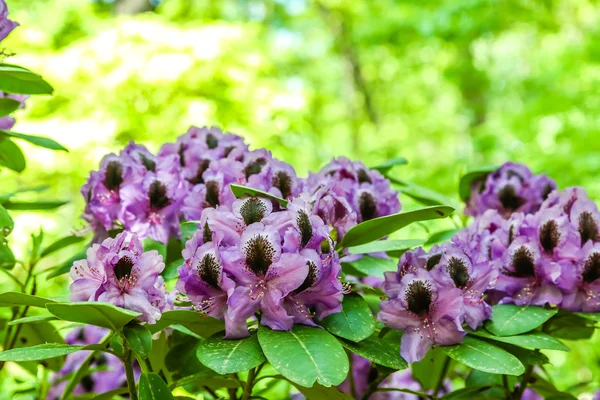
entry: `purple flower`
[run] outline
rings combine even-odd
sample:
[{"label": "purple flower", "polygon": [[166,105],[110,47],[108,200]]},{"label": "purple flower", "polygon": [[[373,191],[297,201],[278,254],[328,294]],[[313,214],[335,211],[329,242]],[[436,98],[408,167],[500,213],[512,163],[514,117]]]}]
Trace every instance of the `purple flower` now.
[{"label": "purple flower", "polygon": [[19,24],[9,19],[8,18],[8,8],[6,4],[5,0],[0,0],[0,41],[4,40]]},{"label": "purple flower", "polygon": [[353,162],[348,159],[341,157],[331,161],[317,173],[311,173],[305,183],[305,189],[314,196],[315,212],[328,224],[336,228],[338,240],[355,224],[375,218],[399,212],[401,207],[397,192],[391,190],[390,182],[376,170],[370,170],[360,162]]},{"label": "purple flower", "polygon": [[[90,369],[99,369],[83,378],[73,391],[74,395],[81,395],[87,393],[102,393],[126,386],[126,377],[124,368],[122,363],[118,358],[111,354],[107,353],[102,353],[91,362]],[[65,362],[59,373],[52,378],[53,384],[47,396],[47,400],[57,400],[61,397],[68,382],[68,379],[64,379],[66,375],[76,372],[90,353],[90,351],[81,351],[67,355]],[[73,345],[87,345],[99,343],[109,330],[102,328],[89,325],[76,328],[68,333],[66,337],[66,343]],[[139,368],[134,368],[135,376],[139,377],[140,373]]]},{"label": "purple flower", "polygon": [[136,236],[126,231],[117,235],[114,239],[108,238],[100,244],[96,244],[88,250],[86,260],[76,261],[71,269],[71,277],[75,280],[71,285],[71,301],[96,301],[112,303],[117,306],[141,313],[140,320],[150,323],[155,323],[160,317],[161,313],[168,305],[165,297],[164,282],[159,275],[163,270],[165,266],[161,255],[155,250],[143,252],[142,244]]},{"label": "purple flower", "polygon": [[545,175],[535,175],[523,164],[507,162],[497,170],[472,183],[471,194],[464,213],[475,217],[483,214],[486,210],[493,209],[499,211],[505,218],[515,212],[532,213],[538,211],[542,203],[556,187],[556,183]]},{"label": "purple flower", "polygon": [[384,290],[390,296],[389,300],[381,302],[378,318],[390,328],[404,331],[401,343],[400,354],[407,362],[411,363],[422,360],[433,344],[448,345],[460,343],[465,334],[461,326],[461,319],[463,312],[463,300],[460,289],[443,287],[438,285],[431,274],[425,269],[419,269],[414,273],[407,273],[401,278],[399,289],[396,282],[392,282],[392,290],[388,292],[388,281],[384,285]]},{"label": "purple flower", "polygon": [[[15,100],[21,103],[19,107],[22,110],[25,106],[25,100],[30,96],[18,94],[11,94],[5,93],[0,91],[0,98],[7,98]],[[15,123],[15,119],[9,116],[0,117],[0,129],[9,130],[13,127]],[[0,36],[3,29],[0,21]],[[0,6],[1,8],[4,0],[0,0]]]},{"label": "purple flower", "polygon": [[571,311],[596,312],[600,312],[600,242],[592,243],[592,241],[588,241],[579,252],[577,259],[573,262],[567,262],[563,263],[562,274],[559,286],[563,289],[563,293],[562,307]]}]

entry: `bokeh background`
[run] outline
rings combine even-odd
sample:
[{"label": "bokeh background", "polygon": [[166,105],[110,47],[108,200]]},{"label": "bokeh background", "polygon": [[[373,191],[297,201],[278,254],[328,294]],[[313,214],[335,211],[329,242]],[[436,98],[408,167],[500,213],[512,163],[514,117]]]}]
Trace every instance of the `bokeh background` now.
[{"label": "bokeh background", "polygon": [[[12,213],[17,224],[10,243],[18,257],[26,256],[30,233],[43,229],[47,237],[61,237],[85,228],[79,217],[84,204],[78,190],[104,154],[117,151],[132,139],[155,150],[166,141],[173,141],[191,125],[215,125],[245,137],[253,148],[264,147],[291,164],[304,176],[340,154],[374,165],[392,157],[405,156],[410,163],[394,171],[396,176],[456,198],[458,177],[469,168],[512,160],[528,164],[534,172],[550,174],[561,187],[583,185],[593,199],[600,197],[600,4],[584,0],[432,0],[424,2],[393,0],[166,0],[151,2],[147,0],[7,0],[11,18],[21,24],[2,45],[16,55],[9,59],[42,74],[55,88],[54,97],[30,97],[25,110],[17,111],[15,131],[50,136],[70,149],[69,153],[53,152],[23,144],[29,166],[21,175],[1,170],[2,191],[48,183],[52,188],[36,198],[59,198],[71,201],[56,213]],[[600,337],[597,333],[592,343],[576,343],[571,354],[549,353],[553,365],[547,368],[562,391],[581,382],[600,381]],[[59,278],[42,285],[41,291],[66,292],[66,279]],[[410,199],[402,197],[405,209],[415,206]],[[10,288],[10,282],[0,279],[0,286]]]}]

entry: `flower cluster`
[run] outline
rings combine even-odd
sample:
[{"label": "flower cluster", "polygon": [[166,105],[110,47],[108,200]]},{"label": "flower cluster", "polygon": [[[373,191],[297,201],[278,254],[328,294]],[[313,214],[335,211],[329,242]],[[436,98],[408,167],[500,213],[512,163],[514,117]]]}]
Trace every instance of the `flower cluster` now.
[{"label": "flower cluster", "polygon": [[389,180],[376,170],[370,170],[361,162],[355,162],[343,157],[333,160],[316,173],[311,173],[305,182],[305,190],[314,197],[315,212],[328,224],[335,228],[337,238],[341,240],[344,234],[352,227],[358,223],[399,212],[401,207],[397,192],[391,189]]},{"label": "flower cluster", "polygon": [[571,311],[600,312],[600,215],[596,203],[590,200],[582,188],[568,188],[560,192],[555,191],[543,202],[539,211],[533,214],[515,213],[507,221],[494,211],[488,211],[471,227],[453,239],[458,244],[474,253],[486,254],[492,266],[501,273],[494,289],[489,294],[490,300],[496,302],[539,305],[552,304]]},{"label": "flower cluster", "polygon": [[0,41],[4,40],[19,24],[9,19],[8,18],[8,9],[5,0],[0,0]]},{"label": "flower cluster", "polygon": [[471,187],[471,193],[464,213],[476,217],[481,215],[487,210],[497,210],[502,216],[507,217],[516,212],[521,212],[527,214],[535,212],[539,209],[542,203],[552,191],[556,189],[556,185],[554,181],[545,175],[535,175],[523,164],[507,162],[497,170],[488,174],[482,178],[474,181]]},{"label": "flower cluster", "polygon": [[341,269],[338,256],[329,238],[329,229],[319,217],[313,214],[310,205],[301,199],[290,201],[284,211],[274,211],[270,200],[256,197],[235,200],[231,211],[223,207],[204,209],[200,222],[201,227],[186,244],[183,254],[185,262],[179,269],[178,291],[188,296],[195,308],[211,316],[225,321],[227,338],[240,338],[248,335],[247,320],[260,312],[260,323],[276,330],[290,330],[295,323],[314,325],[313,317],[320,319],[332,313],[341,311],[343,288],[339,280]]},{"label": "flower cluster", "polygon": [[266,191],[278,197],[290,198],[299,194],[303,185],[290,165],[275,159],[264,149],[250,151],[241,137],[220,131],[217,127],[192,127],[174,143],[164,144],[156,156],[149,152],[145,147],[130,143],[119,155],[111,154],[104,157],[98,171],[92,172],[88,181],[82,188],[82,193],[87,202],[83,217],[95,232],[97,241],[106,238],[108,230],[120,228],[136,233],[142,239],[147,237],[166,244],[170,237],[180,237],[179,220],[198,220],[206,208],[220,207],[230,209],[235,199],[229,186],[232,182]]},{"label": "flower cluster", "polygon": [[484,293],[495,281],[498,273],[486,259],[466,253],[457,246],[449,243],[440,246],[434,246],[428,254],[421,247],[406,253],[400,259],[397,272],[386,272],[383,288],[389,299],[381,303],[378,318],[390,328],[404,331],[401,343],[401,355],[409,363],[421,360],[433,344],[450,345],[460,343],[465,333],[462,327],[463,322],[475,329],[491,315],[491,308],[483,299]]},{"label": "flower cluster", "polygon": [[114,239],[110,238],[105,239],[101,244],[95,244],[87,250],[87,258],[75,262],[70,271],[71,276],[74,281],[70,287],[72,301],[93,301],[108,302],[120,307],[141,313],[139,320],[154,324],[160,317],[162,311],[168,309],[170,305],[165,293],[165,286],[163,278],[159,275],[163,270],[165,266],[161,255],[155,250],[144,252],[142,244],[136,235],[124,232],[117,235]]},{"label": "flower cluster", "polygon": [[[107,353],[102,353],[90,363],[90,370],[96,371],[84,377],[72,392],[76,395],[82,395],[88,393],[102,393],[117,389],[126,385],[126,376],[124,367],[121,361],[114,355]],[[63,366],[57,375],[53,379],[53,384],[47,395],[47,400],[57,400],[61,398],[68,382],[67,375],[73,374],[80,368],[84,361],[89,356],[90,351],[81,351],[67,355]],[[74,329],[68,333],[65,339],[67,344],[76,345],[89,345],[99,343],[102,339],[109,331],[103,328],[88,325],[83,327],[79,327]],[[137,380],[140,374],[139,368],[135,368],[134,371]]]}]

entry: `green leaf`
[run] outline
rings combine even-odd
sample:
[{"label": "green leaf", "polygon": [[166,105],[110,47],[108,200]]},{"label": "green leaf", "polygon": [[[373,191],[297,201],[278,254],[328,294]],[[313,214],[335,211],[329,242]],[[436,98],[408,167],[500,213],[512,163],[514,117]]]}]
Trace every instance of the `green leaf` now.
[{"label": "green leaf", "polygon": [[17,194],[21,193],[34,192],[38,192],[38,193],[49,189],[51,187],[48,185],[42,185],[38,186],[21,188],[15,191],[8,193],[0,195],[0,201],[3,201],[8,200]]},{"label": "green leaf", "polygon": [[329,315],[322,320],[320,324],[330,332],[340,337],[356,342],[360,341],[367,338],[373,334],[375,327],[375,323],[373,315],[370,310],[368,305],[364,299],[358,293],[351,293],[344,296],[341,312]]},{"label": "green leaf", "polygon": [[24,140],[36,146],[52,150],[64,151],[68,152],[68,149],[52,139],[45,137],[41,136],[24,134],[11,131],[7,130],[0,130],[0,135],[4,135],[19,139]]},{"label": "green leaf", "polygon": [[4,135],[0,135],[0,164],[14,171],[18,172],[22,172],[26,166],[26,162],[22,151],[14,142]]},{"label": "green leaf", "polygon": [[575,340],[588,339],[595,333],[594,321],[564,310],[559,310],[559,312],[545,324],[545,332],[546,332],[556,338]]},{"label": "green leaf", "polygon": [[41,322],[57,320],[57,318],[53,316],[29,316],[31,317],[26,317],[13,320],[12,321],[7,324],[9,325],[32,324],[36,324]]},{"label": "green leaf", "polygon": [[431,235],[427,240],[424,245],[429,245],[436,244],[449,241],[455,234],[461,230],[461,229],[456,228],[458,229],[452,229],[436,232]]},{"label": "green leaf", "polygon": [[348,358],[342,346],[336,339],[323,329],[299,325],[295,325],[291,331],[275,331],[263,326],[259,327],[258,337],[260,344],[267,359],[276,370],[289,380],[306,387],[312,387],[315,381],[324,386],[335,386],[341,384],[347,375],[349,367]]},{"label": "green leaf", "polygon": [[58,208],[68,203],[68,201],[58,200],[52,201],[34,201],[30,202],[20,201],[6,201],[2,203],[5,208],[11,210],[50,210]]},{"label": "green leaf", "polygon": [[150,372],[142,374],[139,381],[139,400],[173,400],[173,395],[172,397],[171,391],[167,385],[160,376],[155,373]]},{"label": "green leaf", "polygon": [[451,346],[441,346],[442,351],[451,358],[471,368],[494,374],[516,375],[520,375],[524,373],[525,369],[523,365],[516,357],[499,347],[491,344],[485,341],[466,336],[460,344]]},{"label": "green leaf", "polygon": [[69,321],[98,326],[114,330],[119,330],[128,323],[137,317],[142,314],[136,312],[117,307],[111,304],[96,302],[81,302],[79,303],[59,303],[47,304],[47,309],[54,315],[60,319]]},{"label": "green leaf", "polygon": [[497,336],[511,336],[531,331],[541,325],[557,313],[558,309],[545,309],[541,307],[533,306],[519,306],[510,304],[497,305],[492,307],[493,310],[491,319],[485,323],[485,329]]},{"label": "green leaf", "polygon": [[13,268],[16,264],[16,260],[14,255],[11,249],[6,245],[2,243],[0,243],[0,268],[3,269],[9,270]]},{"label": "green leaf", "polygon": [[422,390],[431,390],[435,388],[447,358],[445,354],[441,351],[440,347],[435,347],[429,351],[428,351],[424,359],[418,362],[411,364],[412,376],[421,384]]},{"label": "green leaf", "polygon": [[386,259],[368,256],[365,256],[360,259],[349,263],[342,263],[345,264],[349,264],[352,268],[365,276],[371,276],[380,278],[384,279],[384,273],[390,271],[396,271],[398,262],[396,260]]},{"label": "green leaf", "polygon": [[426,206],[446,205],[450,205],[454,208],[458,207],[458,204],[452,199],[438,192],[411,182],[395,178],[388,177],[392,183],[400,186],[400,193],[409,197]]},{"label": "green leaf", "polygon": [[182,222],[180,225],[181,237],[182,242],[185,242],[190,239],[193,235],[199,228],[198,226],[200,222],[198,221],[185,221],[187,222]]},{"label": "green leaf", "polygon": [[247,338],[235,340],[225,340],[222,333],[218,333],[200,343],[196,353],[199,360],[206,366],[222,375],[246,371],[259,365],[265,361],[265,357],[258,341],[257,335],[253,334]]},{"label": "green leaf", "polygon": [[349,395],[343,392],[336,387],[326,387],[316,383],[311,387],[305,387],[290,381],[298,390],[301,393],[309,400],[352,400],[353,398]]},{"label": "green leaf", "polygon": [[537,393],[545,399],[560,400],[577,400],[577,398],[569,393],[562,392],[557,389],[553,384],[547,381],[538,375],[536,375],[529,386]]},{"label": "green leaf", "polygon": [[[203,386],[215,389],[226,388],[237,388],[241,385],[237,381],[223,377],[217,376],[206,377],[205,373],[194,374],[196,375],[187,376],[178,380],[169,386],[173,389],[179,387],[188,385]],[[210,371],[216,375],[212,370]]]},{"label": "green leaf", "polygon": [[49,343],[30,347],[25,347],[12,349],[0,352],[0,361],[22,362],[25,361],[37,361],[67,355],[82,350],[102,350],[106,347],[102,345],[95,345],[81,346],[53,343]]},{"label": "green leaf", "polygon": [[425,208],[372,219],[361,223],[350,229],[344,236],[342,240],[342,246],[347,247],[356,246],[372,242],[390,234],[414,222],[443,218],[448,216],[455,210],[451,207],[447,206],[435,206]]},{"label": "green leaf", "polygon": [[283,207],[287,207],[287,200],[283,199],[261,190],[253,188],[235,184],[230,184],[231,190],[236,198],[241,198],[246,196],[255,197],[259,197],[268,198],[276,201]]},{"label": "green leaf", "polygon": [[560,341],[549,335],[539,332],[528,333],[515,336],[498,336],[492,335],[483,330],[470,332],[470,334],[490,339],[496,341],[515,345],[517,346],[535,349],[543,349],[563,351],[570,351],[570,348]]},{"label": "green leaf", "polygon": [[210,377],[219,376],[216,372],[202,364],[197,357],[197,350],[202,340],[199,340],[193,337],[183,337],[183,340],[179,341],[173,346],[169,350],[164,359],[165,367],[178,378],[194,375],[201,375],[205,377]]},{"label": "green leaf", "polygon": [[511,344],[499,342],[492,343],[513,355],[524,365],[541,365],[549,363],[549,359],[542,353],[538,351],[535,351],[516,346]]},{"label": "green leaf", "polygon": [[55,301],[48,299],[27,294],[18,292],[6,292],[1,294],[0,295],[0,307],[5,306],[28,306],[33,307],[44,308],[51,303],[55,303]]},{"label": "green leaf", "polygon": [[87,246],[78,251],[77,253],[70,258],[51,270],[50,271],[47,276],[47,280],[64,274],[69,272],[74,262],[78,260],[86,259]]},{"label": "green leaf", "polygon": [[577,313],[572,313],[580,317],[591,320],[591,321],[600,322],[600,313],[591,313],[575,312]]},{"label": "green leaf", "polygon": [[[24,324],[20,325],[19,335],[15,343],[15,348],[25,348],[38,345],[50,343],[57,343],[64,344],[64,340],[55,327],[50,323],[46,321],[41,321],[35,324]],[[64,363],[64,358],[54,358],[41,362],[48,368],[53,371],[57,371],[61,369]],[[38,362],[27,361],[29,362],[18,362],[21,366],[34,374],[37,373],[38,367]]]},{"label": "green leaf", "polygon": [[384,175],[392,169],[393,167],[408,164],[408,160],[404,157],[397,157],[392,159],[391,159],[384,162],[378,165],[371,167],[370,168],[370,169],[375,170],[377,170]]},{"label": "green leaf", "polygon": [[465,396],[465,398],[478,398],[472,396],[477,395],[490,389],[492,386],[480,386],[478,387],[467,387],[457,390],[451,392],[441,397],[441,399],[456,399]]},{"label": "green leaf", "polygon": [[146,327],[134,322],[131,322],[123,327],[123,331],[125,339],[135,354],[144,359],[148,357],[152,350],[152,335]]},{"label": "green leaf", "polygon": [[40,75],[33,72],[22,67],[6,64],[2,64],[0,67],[0,90],[4,92],[16,94],[27,94],[31,95],[38,94],[52,94],[53,90],[52,86],[45,81],[43,79]]},{"label": "green leaf", "polygon": [[399,335],[394,335],[388,334],[383,338],[379,338],[378,334],[376,333],[358,343],[356,343],[346,340],[340,340],[341,344],[350,351],[377,364],[393,369],[398,370],[406,369],[408,365],[404,359],[399,355],[400,340]]},{"label": "green leaf", "polygon": [[198,312],[187,310],[173,310],[162,313],[160,320],[155,324],[147,326],[153,334],[165,328],[174,324],[180,324],[193,332],[205,338],[207,338],[224,329],[224,323],[214,318],[203,315]]},{"label": "green leaf", "polygon": [[0,237],[5,237],[7,236],[11,233],[14,228],[14,222],[11,216],[10,215],[3,206],[0,206]]},{"label": "green leaf", "polygon": [[44,257],[49,255],[54,252],[60,250],[64,248],[81,242],[87,239],[82,236],[68,236],[60,239],[56,241],[47,247],[40,253],[40,257]]},{"label": "green leaf", "polygon": [[349,246],[348,250],[350,254],[365,254],[378,252],[382,252],[405,251],[424,244],[425,241],[420,239],[407,239],[405,240],[380,240],[369,243],[362,245],[350,247]]},{"label": "green leaf", "polygon": [[21,102],[18,101],[10,98],[0,98],[0,117],[7,116],[16,110],[20,107],[21,103]]},{"label": "green leaf", "polygon": [[459,195],[462,200],[466,202],[469,198],[471,193],[471,189],[472,183],[476,180],[483,178],[492,172],[498,169],[498,166],[494,165],[495,166],[486,166],[471,170],[461,177],[459,183]]}]

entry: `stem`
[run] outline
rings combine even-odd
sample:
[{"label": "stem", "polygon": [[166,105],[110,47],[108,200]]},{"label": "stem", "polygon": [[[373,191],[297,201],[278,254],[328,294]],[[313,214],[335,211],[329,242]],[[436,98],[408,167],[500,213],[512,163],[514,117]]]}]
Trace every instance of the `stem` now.
[{"label": "stem", "polygon": [[434,396],[437,396],[441,389],[442,389],[444,380],[448,370],[451,360],[447,355],[445,359],[439,378],[434,391]]},{"label": "stem", "polygon": [[132,356],[131,351],[128,346],[126,342],[124,342],[124,354],[123,363],[125,368],[128,388],[131,400],[138,400],[133,370],[132,363]]},{"label": "stem", "polygon": [[533,365],[528,365],[530,366],[527,366],[526,370],[521,380],[520,384],[515,390],[514,395],[514,399],[516,400],[520,400],[522,397],[533,371]]},{"label": "stem", "polygon": [[504,389],[506,396],[506,398],[510,398],[510,390],[508,382],[508,378],[507,375],[502,375],[502,380]]},{"label": "stem", "polygon": [[376,392],[380,383],[382,382],[390,375],[391,371],[389,372],[380,372],[376,378],[369,385],[366,392],[365,393],[362,398],[362,400],[368,400],[371,395],[375,392]]},{"label": "stem", "polygon": [[228,390],[230,398],[230,400],[237,400],[237,388],[229,388]]},{"label": "stem", "polygon": [[351,391],[351,394],[353,398],[357,398],[355,382],[353,372],[353,358],[351,354],[349,357],[349,362],[350,366],[348,378],[349,378],[350,387]]},{"label": "stem", "polygon": [[256,376],[256,369],[255,368],[251,369],[250,369],[247,380],[246,385],[243,392],[241,400],[248,400],[250,397],[252,393],[254,382],[254,380]]},{"label": "stem", "polygon": [[[101,350],[97,350],[92,352],[86,357],[81,365],[78,369],[73,375],[67,384],[61,397],[61,400],[66,400],[71,394],[74,389],[88,371],[89,365],[94,359]],[[112,332],[111,332],[101,340],[99,344],[105,344],[109,343],[112,337]]]},{"label": "stem", "polygon": [[374,391],[379,392],[400,392],[412,394],[420,398],[427,399],[435,398],[435,396],[426,393],[415,391],[409,389],[397,388],[378,388]]}]

